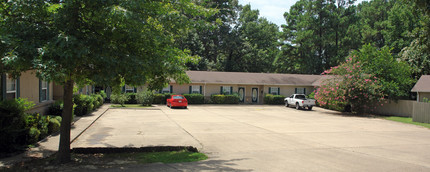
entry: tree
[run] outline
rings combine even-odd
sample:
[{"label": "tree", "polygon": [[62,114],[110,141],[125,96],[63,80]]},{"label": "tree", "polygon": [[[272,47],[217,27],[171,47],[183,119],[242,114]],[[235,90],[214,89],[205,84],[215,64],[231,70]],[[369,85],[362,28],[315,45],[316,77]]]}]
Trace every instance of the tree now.
[{"label": "tree", "polygon": [[187,53],[173,46],[178,38],[187,31],[192,22],[188,17],[201,15],[208,16],[213,12],[185,0],[169,1],[155,1],[95,0],[90,1],[82,0],[47,1],[43,0],[25,1],[1,1],[2,22],[1,27],[2,36],[0,41],[9,47],[5,53],[6,55],[2,60],[2,64],[15,71],[22,71],[34,68],[40,78],[64,84],[64,108],[61,128],[58,158],[59,162],[66,162],[70,160],[70,127],[73,104],[72,99],[74,83],[82,84],[89,83],[119,85],[123,79],[129,85],[142,85],[148,82],[150,89],[161,87],[172,78],[180,83],[189,81],[185,71],[185,63],[193,60]]},{"label": "tree", "polygon": [[224,66],[224,71],[233,71],[256,72],[268,72],[273,71],[272,64],[279,51],[278,46],[279,33],[277,25],[268,21],[267,19],[259,17],[259,10],[252,10],[250,5],[244,5],[239,13],[239,18],[237,24],[232,32],[238,35],[237,40],[231,40],[236,43],[235,46],[230,46],[226,48]]},{"label": "tree", "polygon": [[379,0],[372,0],[368,2],[364,1],[358,5],[357,13],[360,19],[359,23],[360,27],[360,31],[362,39],[362,44],[373,44],[378,47],[382,47],[386,45],[386,34],[388,26],[388,13],[392,6],[395,1]]},{"label": "tree", "polygon": [[357,58],[352,59],[358,61],[362,64],[362,69],[364,73],[371,74],[379,79],[382,91],[387,95],[389,99],[393,99],[396,100],[400,98],[409,96],[409,94],[412,84],[414,81],[411,76],[412,76],[412,68],[407,64],[393,57],[391,53],[391,49],[387,47],[384,47],[380,49],[369,44],[363,46],[359,51],[355,51],[350,53]]},{"label": "tree", "polygon": [[370,110],[375,107],[377,103],[381,103],[384,99],[385,93],[383,92],[381,84],[378,78],[374,75],[368,73],[363,69],[364,65],[354,56],[348,58],[345,62],[322,73],[325,77],[325,79],[315,93],[315,98],[322,107],[344,111],[350,111],[359,114]]},{"label": "tree", "polygon": [[223,67],[220,61],[220,54],[225,54],[224,52],[230,47],[234,47],[238,39],[238,35],[232,31],[235,24],[236,25],[238,13],[240,6],[237,0],[226,0],[204,1],[199,0],[195,2],[204,7],[217,9],[219,12],[209,17],[203,17],[199,16],[195,17],[190,16],[191,20],[200,21],[192,28],[190,28],[190,32],[178,41],[179,47],[190,50],[191,54],[201,57],[197,64],[189,63],[187,65],[190,70],[219,70],[223,71]]},{"label": "tree", "polygon": [[414,28],[411,32],[409,36],[413,39],[410,44],[403,48],[399,55],[403,61],[407,62],[414,69],[413,73],[416,79],[422,75],[426,75],[430,74],[430,2],[425,0],[414,0],[413,2],[412,8],[418,10],[413,10],[413,14],[418,20],[416,23],[418,26]]},{"label": "tree", "polygon": [[286,20],[286,24],[282,25],[283,31],[283,39],[285,44],[282,49],[282,54],[278,59],[282,64],[295,67],[289,68],[294,71],[285,71],[283,72],[301,73],[318,74],[330,67],[338,64],[348,54],[350,50],[358,48],[356,29],[354,23],[358,21],[355,16],[355,8],[353,5],[354,1],[341,0],[336,2],[331,0],[319,0],[315,1],[309,0],[300,0],[290,8],[290,12],[285,12],[284,17]]}]

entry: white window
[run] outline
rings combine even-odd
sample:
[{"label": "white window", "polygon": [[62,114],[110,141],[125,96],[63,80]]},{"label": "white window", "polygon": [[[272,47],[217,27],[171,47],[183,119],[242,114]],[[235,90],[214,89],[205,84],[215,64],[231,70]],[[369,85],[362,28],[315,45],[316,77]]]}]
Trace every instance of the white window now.
[{"label": "white window", "polygon": [[12,78],[12,77],[7,74],[6,75],[6,99],[12,99],[17,98],[17,80]]},{"label": "white window", "polygon": [[223,93],[226,94],[231,94],[231,87],[229,86],[222,86],[223,89]]},{"label": "white window", "polygon": [[134,93],[134,87],[128,86],[130,85],[125,85],[125,93]]},{"label": "white window", "polygon": [[296,88],[296,94],[306,94],[306,89],[304,88]]},{"label": "white window", "polygon": [[279,91],[278,93],[279,87],[270,87],[270,94],[275,95],[279,95]]},{"label": "white window", "polygon": [[200,94],[200,85],[192,85],[192,93],[195,93]]},{"label": "white window", "polygon": [[161,92],[162,93],[170,93],[170,86],[166,86],[168,87],[164,87]]},{"label": "white window", "polygon": [[40,97],[41,95],[40,99],[41,103],[43,101],[45,101],[49,99],[48,94],[48,84],[50,84],[46,81],[41,81],[41,85],[40,92],[41,90]]}]

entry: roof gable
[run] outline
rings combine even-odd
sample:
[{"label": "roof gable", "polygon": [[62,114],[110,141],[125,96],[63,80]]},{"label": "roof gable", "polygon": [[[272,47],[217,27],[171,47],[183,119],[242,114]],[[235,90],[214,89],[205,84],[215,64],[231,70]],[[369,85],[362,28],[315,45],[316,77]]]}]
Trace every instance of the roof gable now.
[{"label": "roof gable", "polygon": [[422,75],[418,81],[412,89],[411,91],[414,92],[430,92],[430,75]]}]

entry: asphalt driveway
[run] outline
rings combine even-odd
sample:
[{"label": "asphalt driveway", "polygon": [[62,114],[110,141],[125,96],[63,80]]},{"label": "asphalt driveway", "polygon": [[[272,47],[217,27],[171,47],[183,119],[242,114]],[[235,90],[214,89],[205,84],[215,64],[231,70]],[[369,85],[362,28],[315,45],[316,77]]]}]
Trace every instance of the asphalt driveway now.
[{"label": "asphalt driveway", "polygon": [[153,146],[194,146],[209,156],[208,160],[194,163],[154,164],[126,167],[127,170],[136,171],[146,170],[151,171],[430,171],[430,130],[422,127],[375,118],[355,117],[343,116],[336,112],[314,107],[313,111],[299,111],[281,106],[251,105],[190,105],[188,109],[172,109],[162,106],[150,109],[110,109],[76,140],[72,143],[72,147],[130,147]]}]

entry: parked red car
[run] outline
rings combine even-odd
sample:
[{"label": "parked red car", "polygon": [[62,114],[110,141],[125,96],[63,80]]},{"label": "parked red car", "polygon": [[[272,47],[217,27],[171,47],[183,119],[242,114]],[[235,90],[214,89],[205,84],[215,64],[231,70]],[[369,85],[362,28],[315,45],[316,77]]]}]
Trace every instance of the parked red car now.
[{"label": "parked red car", "polygon": [[171,97],[167,99],[166,104],[167,106],[171,108],[174,107],[182,107],[187,108],[188,102],[186,98],[184,96],[180,95],[171,95]]}]

